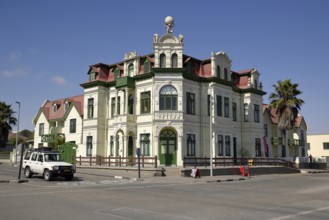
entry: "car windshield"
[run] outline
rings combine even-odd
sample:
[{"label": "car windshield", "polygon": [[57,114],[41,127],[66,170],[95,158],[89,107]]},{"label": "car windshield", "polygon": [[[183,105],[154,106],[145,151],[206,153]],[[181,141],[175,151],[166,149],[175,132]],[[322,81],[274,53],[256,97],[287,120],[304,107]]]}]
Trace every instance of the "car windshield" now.
[{"label": "car windshield", "polygon": [[45,161],[61,161],[61,159],[60,154],[44,154],[44,157]]}]

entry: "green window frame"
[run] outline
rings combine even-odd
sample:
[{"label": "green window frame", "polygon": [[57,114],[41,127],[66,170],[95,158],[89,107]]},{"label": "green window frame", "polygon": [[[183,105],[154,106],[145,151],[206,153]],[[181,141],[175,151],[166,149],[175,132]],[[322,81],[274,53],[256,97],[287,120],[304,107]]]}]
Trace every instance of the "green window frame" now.
[{"label": "green window frame", "polygon": [[144,69],[144,73],[146,73],[150,72],[150,62],[146,57],[146,60],[145,60],[143,65]]},{"label": "green window frame", "polygon": [[113,96],[111,99],[111,117],[113,118],[115,114],[115,99]]},{"label": "green window frame", "polygon": [[232,105],[232,109],[233,121],[237,121],[237,103],[233,102]]},{"label": "green window frame", "polygon": [[188,114],[195,115],[195,94],[193,93],[187,92],[186,95],[186,113]]},{"label": "green window frame", "polygon": [[217,135],[218,150],[218,156],[224,156],[224,148],[223,135]]},{"label": "green window frame", "polygon": [[261,139],[259,138],[255,138],[255,153],[256,157],[261,157]]},{"label": "green window frame", "polygon": [[150,156],[150,134],[140,134],[140,140],[141,154],[144,156]]},{"label": "green window frame", "polygon": [[165,85],[160,91],[160,110],[177,110],[177,99],[178,95],[177,91],[174,87],[170,85]]},{"label": "green window frame", "polygon": [[135,66],[131,63],[130,65],[129,63],[128,70],[128,75],[129,77],[133,77],[134,67]]},{"label": "green window frame", "polygon": [[187,156],[195,156],[196,154],[196,147],[195,134],[187,134]]},{"label": "green window frame", "polygon": [[110,136],[110,156],[114,156],[114,136]]},{"label": "green window frame", "polygon": [[244,103],[244,122],[248,122],[249,120],[249,105],[246,103]]},{"label": "green window frame", "polygon": [[129,95],[128,100],[128,114],[133,114],[134,112],[134,97],[131,93],[131,95]]},{"label": "green window frame", "polygon": [[220,67],[218,64],[216,67],[216,75],[219,80],[221,78],[220,73],[221,75]]},{"label": "green window frame", "polygon": [[260,121],[260,109],[259,105],[256,105],[255,103],[254,108],[254,121],[255,123],[259,123]]},{"label": "green window frame", "polygon": [[231,156],[231,145],[230,142],[231,144],[230,137],[231,136],[225,136],[225,156]]},{"label": "green window frame", "polygon": [[70,119],[70,127],[69,130],[70,128],[70,133],[76,133],[76,119]]},{"label": "green window frame", "polygon": [[217,107],[216,105],[217,109],[217,116],[222,117],[222,96],[217,95],[216,97],[216,101]]},{"label": "green window frame", "polygon": [[151,113],[150,112],[150,105],[151,95],[150,91],[146,91],[148,92],[142,92],[141,95],[141,110],[140,108],[141,114]]},{"label": "green window frame", "polygon": [[86,139],[86,150],[87,150],[86,154],[87,156],[91,156],[92,154],[93,142],[92,144],[93,140],[93,137],[91,136],[87,136]]},{"label": "green window frame", "polygon": [[177,68],[178,66],[178,57],[176,53],[174,53],[173,55],[172,53],[171,60],[171,67],[173,68]]},{"label": "green window frame", "polygon": [[120,69],[117,67],[116,67],[113,72],[114,72],[114,78],[115,80],[119,78],[120,78]]},{"label": "green window frame", "polygon": [[40,123],[39,126],[39,136],[43,135],[44,133],[44,123]]},{"label": "green window frame", "polygon": [[120,115],[121,106],[121,102],[120,97],[117,97],[117,115]]},{"label": "green window frame", "polygon": [[88,101],[87,116],[89,118],[93,118],[94,116],[94,98],[89,98]]},{"label": "green window frame", "polygon": [[224,97],[224,117],[229,118],[230,117],[229,110],[229,98],[228,97]]}]

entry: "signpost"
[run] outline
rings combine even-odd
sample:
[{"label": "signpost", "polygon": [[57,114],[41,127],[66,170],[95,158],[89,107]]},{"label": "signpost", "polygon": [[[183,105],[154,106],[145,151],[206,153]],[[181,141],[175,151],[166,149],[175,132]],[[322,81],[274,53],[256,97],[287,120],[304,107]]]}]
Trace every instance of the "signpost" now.
[{"label": "signpost", "polygon": [[140,179],[141,178],[140,169],[140,157],[141,153],[140,148],[136,148],[136,153],[138,157],[138,178]]}]

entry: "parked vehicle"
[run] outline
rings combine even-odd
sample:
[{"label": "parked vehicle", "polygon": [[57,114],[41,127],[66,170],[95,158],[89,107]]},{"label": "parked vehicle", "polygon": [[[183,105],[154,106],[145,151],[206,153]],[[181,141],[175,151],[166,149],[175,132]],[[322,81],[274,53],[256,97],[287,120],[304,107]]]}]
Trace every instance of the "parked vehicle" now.
[{"label": "parked vehicle", "polygon": [[74,176],[76,169],[75,165],[62,161],[60,153],[52,151],[50,148],[38,148],[27,152],[25,156],[23,161],[22,168],[24,170],[24,174],[26,178],[30,178],[32,175],[36,174],[43,175],[44,180],[49,181],[54,177],[58,177],[59,176],[63,177],[67,180],[72,180]]}]

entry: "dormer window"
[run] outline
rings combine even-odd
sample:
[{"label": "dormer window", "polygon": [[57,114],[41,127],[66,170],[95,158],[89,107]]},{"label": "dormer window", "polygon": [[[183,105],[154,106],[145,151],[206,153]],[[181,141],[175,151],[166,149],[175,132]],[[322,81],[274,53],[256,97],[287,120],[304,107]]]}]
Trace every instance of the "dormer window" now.
[{"label": "dormer window", "polygon": [[258,89],[258,82],[255,78],[254,83],[254,88],[257,89]]},{"label": "dormer window", "polygon": [[64,105],[65,112],[66,111],[69,109],[69,104],[70,104],[67,100]]},{"label": "dormer window", "polygon": [[120,69],[117,67],[116,67],[113,72],[114,72],[114,78],[116,79],[120,78]]},{"label": "dormer window", "polygon": [[143,65],[144,69],[144,73],[146,73],[150,72],[150,63],[148,59],[146,59]]},{"label": "dormer window", "polygon": [[89,81],[93,81],[97,79],[96,78],[97,73],[95,72],[90,72],[89,77]]},{"label": "dormer window", "polygon": [[53,104],[52,108],[53,112],[57,112],[58,108],[57,104]]},{"label": "dormer window", "polygon": [[128,70],[128,76],[133,77],[134,67],[135,66],[131,63],[130,65],[129,63]]},{"label": "dormer window", "polygon": [[172,53],[171,62],[171,67],[173,68],[177,68],[178,64],[178,57],[176,53],[174,53],[173,55]]}]

